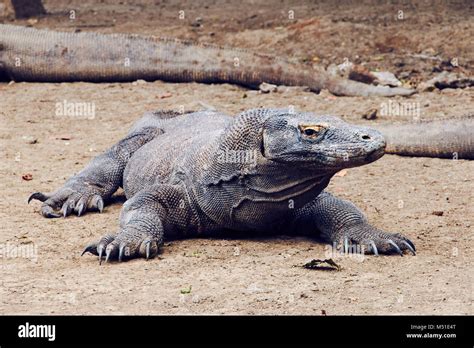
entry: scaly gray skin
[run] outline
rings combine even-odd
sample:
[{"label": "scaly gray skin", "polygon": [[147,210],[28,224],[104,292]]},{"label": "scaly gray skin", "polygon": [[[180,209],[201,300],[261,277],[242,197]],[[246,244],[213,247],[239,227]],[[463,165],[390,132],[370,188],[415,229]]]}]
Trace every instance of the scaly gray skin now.
[{"label": "scaly gray skin", "polygon": [[385,142],[381,134],[373,129],[348,124],[335,117],[275,109],[254,109],[242,113],[234,118],[215,111],[195,112],[183,115],[161,111],[147,114],[134,124],[128,136],[103,154],[93,159],[85,169],[67,181],[63,187],[51,194],[35,193],[29,198],[44,201],[41,210],[45,217],[69,216],[73,211],[80,216],[87,210],[102,210],[104,204],[119,186],[123,187],[127,199],[121,212],[119,233],[106,235],[100,240],[87,246],[85,250],[107,260],[154,256],[165,238],[170,239],[202,235],[216,236],[231,232],[306,234],[322,237],[337,246],[362,245],[367,253],[402,253],[406,250],[416,253],[412,242],[400,234],[389,234],[370,225],[360,211],[352,204],[323,191],[333,175],[341,169],[360,166],[376,160],[384,154]]},{"label": "scaly gray skin", "polygon": [[432,157],[458,159],[474,159],[474,115],[468,115],[464,117],[442,120],[427,121],[412,123],[380,125],[374,127],[381,132],[387,141],[386,153],[410,156]]},{"label": "scaly gray skin", "polygon": [[232,83],[252,87],[256,87],[264,82],[280,85],[299,86],[307,86],[313,91],[318,92],[324,88],[336,95],[359,96],[381,96],[412,95],[416,90],[404,88],[391,88],[387,86],[375,86],[331,76],[322,68],[313,68],[284,59],[233,48],[225,48],[208,44],[199,44],[183,41],[146,36],[118,34],[102,34],[86,32],[68,33],[0,24],[0,76],[17,81],[49,81],[53,82],[70,81],[90,81],[94,82],[109,81],[159,80],[177,82]]}]

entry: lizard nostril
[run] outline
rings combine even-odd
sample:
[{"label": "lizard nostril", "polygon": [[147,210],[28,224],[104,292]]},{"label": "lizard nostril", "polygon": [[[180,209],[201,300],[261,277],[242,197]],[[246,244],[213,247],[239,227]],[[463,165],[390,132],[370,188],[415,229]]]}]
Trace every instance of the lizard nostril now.
[{"label": "lizard nostril", "polygon": [[369,135],[365,134],[360,137],[364,140],[370,140],[371,138]]}]

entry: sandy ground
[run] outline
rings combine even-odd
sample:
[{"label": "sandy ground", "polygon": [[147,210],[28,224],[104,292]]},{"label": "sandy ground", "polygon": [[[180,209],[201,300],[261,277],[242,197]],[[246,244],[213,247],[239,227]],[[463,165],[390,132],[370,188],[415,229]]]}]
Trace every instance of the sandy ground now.
[{"label": "sandy ground", "polygon": [[[158,82],[150,83],[97,84],[83,83],[46,84],[26,83],[0,84],[0,130],[1,172],[0,231],[1,262],[0,313],[5,314],[315,314],[473,314],[473,243],[474,209],[472,205],[474,161],[385,156],[371,165],[350,170],[332,180],[329,190],[341,197],[349,199],[363,209],[372,223],[387,230],[407,234],[417,245],[417,256],[359,257],[332,254],[327,246],[306,238],[202,239],[175,241],[166,244],[158,258],[151,261],[138,260],[99,266],[96,257],[79,255],[85,245],[107,232],[116,230],[122,198],[106,208],[103,214],[89,213],[80,218],[44,219],[39,214],[40,203],[25,204],[29,194],[36,191],[53,191],[94,157],[120,139],[135,119],[148,110],[167,108],[199,109],[208,104],[232,114],[253,107],[289,107],[338,115],[349,121],[373,125],[407,118],[399,116],[384,116],[374,121],[361,120],[361,114],[389,102],[384,98],[335,97],[324,91],[319,95],[296,88],[265,94],[229,85],[174,84]],[[464,70],[471,71],[474,57],[469,40],[473,35],[472,8],[422,9],[407,5],[351,8],[326,4],[293,6],[282,1],[268,6],[245,3],[237,10],[229,4],[218,6],[213,2],[178,5],[157,2],[152,8],[133,0],[127,5],[110,5],[108,0],[91,7],[92,1],[73,2],[68,8],[59,1],[45,1],[45,6],[54,14],[30,23],[36,27],[146,33],[240,46],[277,54],[289,54],[302,61],[315,60],[324,65],[343,62],[344,57],[406,76],[406,82],[414,85],[436,73],[440,62],[411,59],[410,54],[427,53],[449,59],[457,56]],[[474,104],[472,89],[436,91],[418,94],[407,100],[421,104],[421,119],[460,116],[472,111]],[[94,103],[95,118],[56,116],[56,104],[64,101]],[[300,266],[311,259],[332,257],[343,269],[333,272],[304,269]],[[75,21],[66,16],[70,8],[77,11]],[[407,15],[403,22],[395,19],[400,9]],[[176,19],[179,10],[185,10],[186,20]],[[288,20],[287,12],[293,9],[296,19]],[[404,102],[408,99],[393,98],[392,102]],[[15,22],[4,16],[2,22]],[[30,173],[32,180],[22,179]]]}]

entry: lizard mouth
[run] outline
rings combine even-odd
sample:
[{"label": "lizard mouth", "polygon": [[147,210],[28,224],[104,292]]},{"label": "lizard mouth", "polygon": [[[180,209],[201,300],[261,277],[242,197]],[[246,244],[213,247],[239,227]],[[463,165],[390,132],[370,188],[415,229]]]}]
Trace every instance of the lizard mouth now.
[{"label": "lizard mouth", "polygon": [[368,163],[372,162],[382,157],[385,153],[385,147],[381,147],[383,148],[375,149],[367,154],[365,157],[365,161]]}]

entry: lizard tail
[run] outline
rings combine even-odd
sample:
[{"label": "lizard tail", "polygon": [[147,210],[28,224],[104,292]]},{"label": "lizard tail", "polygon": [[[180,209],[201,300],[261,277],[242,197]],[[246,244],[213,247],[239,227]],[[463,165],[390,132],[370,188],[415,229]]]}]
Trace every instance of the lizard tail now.
[{"label": "lizard tail", "polygon": [[0,24],[0,63],[4,63],[3,71],[12,79],[19,81],[47,81],[51,82],[78,81],[106,82],[129,81],[140,79],[179,82],[232,83],[255,87],[264,82],[282,85],[307,86],[313,91],[318,92],[325,87],[334,95],[359,96],[385,96],[410,95],[416,92],[410,89],[375,86],[331,76],[323,69],[315,69],[280,58],[239,49],[221,47],[209,44],[194,44],[189,42],[148,36],[117,34],[104,34],[84,32],[76,33],[68,33]]},{"label": "lizard tail", "polygon": [[474,120],[474,116],[462,117],[464,118],[443,120],[427,121],[412,123],[382,125],[374,127],[383,134],[387,142],[386,153],[410,156],[435,157],[440,158],[463,159],[474,159]]},{"label": "lizard tail", "polygon": [[332,94],[340,96],[381,96],[385,97],[400,96],[409,96],[414,94],[417,91],[414,89],[399,87],[379,86],[371,85],[347,79],[332,77],[334,78],[329,78],[326,84],[326,87]]}]

